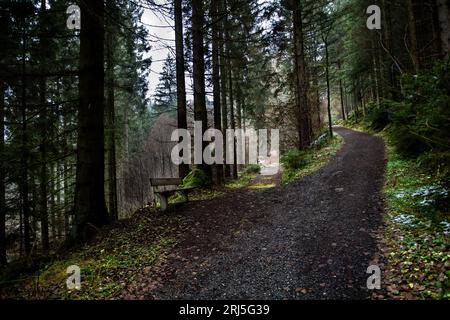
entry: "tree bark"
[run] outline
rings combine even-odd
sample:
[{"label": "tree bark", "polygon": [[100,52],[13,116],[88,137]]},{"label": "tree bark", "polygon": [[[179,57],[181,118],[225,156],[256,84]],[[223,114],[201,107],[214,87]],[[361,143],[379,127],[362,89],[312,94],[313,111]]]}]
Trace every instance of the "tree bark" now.
[{"label": "tree bark", "polygon": [[24,251],[26,255],[31,254],[30,222],[29,194],[28,179],[28,163],[29,153],[27,145],[28,140],[27,123],[27,119],[26,90],[27,86],[26,79],[26,48],[27,44],[26,39],[26,20],[25,15],[23,15],[22,22],[22,53],[21,62],[22,66],[21,101],[21,117],[22,125],[21,127],[22,143],[21,147],[22,151],[21,158],[21,180],[19,184],[22,203],[22,211],[23,233]]},{"label": "tree bark", "polygon": [[420,62],[419,57],[417,40],[416,25],[414,13],[414,0],[409,0],[408,3],[409,24],[410,46],[411,57],[415,73],[418,73],[420,68]]},{"label": "tree bark", "polygon": [[108,213],[106,207],[104,191],[104,93],[104,5],[103,0],[80,1],[81,15],[80,48],[80,62],[79,91],[80,99],[78,115],[77,164],[77,172],[75,192],[75,215],[71,235],[72,240],[86,240],[94,234],[97,228],[109,222]]},{"label": "tree bark", "polygon": [[[106,58],[107,62],[106,67],[107,88],[106,93],[106,108],[108,128],[108,194],[109,212],[113,220],[118,220],[117,184],[116,159],[116,141],[115,128],[116,124],[115,117],[115,81],[114,68],[115,64],[114,57],[114,34],[113,23],[108,17],[107,21],[106,44]],[[113,1],[109,0],[107,4],[110,8],[109,12],[113,11],[115,4]]]},{"label": "tree bark", "polygon": [[[341,107],[342,118],[345,122],[346,119],[344,103],[344,99],[343,86],[342,80],[340,77],[339,82],[340,97]],[[341,69],[341,63],[342,62],[338,61],[338,66],[339,72]]]},{"label": "tree bark", "polygon": [[[233,83],[233,74],[231,58],[231,40],[228,28],[228,22],[226,19],[226,28],[225,35],[227,63],[228,81],[229,104],[230,114],[230,119],[231,129],[235,130],[236,128],[235,118],[234,111],[234,106]],[[237,164],[236,143],[236,139],[233,135],[233,165],[230,165],[231,177],[236,180],[238,176],[237,169]]]},{"label": "tree bark", "polygon": [[440,30],[441,40],[442,44],[441,44],[443,55],[448,60],[450,53],[450,2],[447,0],[437,0],[437,7],[439,19]]},{"label": "tree bark", "polygon": [[294,56],[294,62],[295,68],[294,72],[296,96],[297,114],[298,146],[299,149],[303,149],[308,148],[311,142],[310,129],[310,115],[307,96],[308,86],[306,72],[304,48],[303,29],[302,16],[302,12],[299,2],[291,0],[290,5],[292,6],[293,26]]},{"label": "tree bark", "polygon": [[[221,99],[220,95],[221,91],[220,84],[220,72],[219,59],[220,37],[220,24],[216,23],[212,23],[212,74],[213,90],[214,112],[214,128],[218,130],[222,130],[221,120]],[[211,21],[215,21],[219,15],[219,0],[211,0],[211,8],[210,13],[211,17]],[[223,178],[223,165],[219,164],[215,164],[216,171],[216,175],[215,180],[216,184],[222,184]]]},{"label": "tree bark", "polygon": [[[192,34],[193,56],[193,76],[194,98],[194,117],[195,121],[201,121],[202,125],[202,134],[206,131],[208,126],[207,119],[205,88],[205,75],[204,52],[204,15],[203,0],[192,0]],[[210,179],[211,177],[211,169],[209,165],[204,164],[202,159],[201,168]],[[207,143],[203,143],[202,151],[206,147]]]},{"label": "tree bark", "polygon": [[[41,231],[41,236],[42,248],[44,253],[48,252],[50,244],[49,243],[48,209],[48,194],[47,190],[48,180],[47,157],[47,129],[48,125],[47,121],[46,92],[46,80],[45,76],[41,76],[39,85],[41,110],[41,136],[42,136],[40,148],[41,158],[40,189],[40,209]],[[41,70],[44,75],[45,70],[44,69],[46,65],[46,58],[45,51],[48,44],[44,37],[40,37],[41,63]],[[46,0],[41,0],[41,17],[45,16],[46,4]],[[43,25],[44,21],[41,21],[41,32],[43,32]]]},{"label": "tree bark", "polygon": [[[224,29],[225,29],[226,11],[226,1],[222,2],[221,10],[223,13],[224,17],[221,23],[220,38],[220,78],[221,96],[222,126],[223,132],[226,132],[226,129],[228,129],[228,119],[227,96],[227,77],[228,73],[227,70],[226,47]],[[231,169],[229,165],[225,163],[224,168],[224,177],[227,178],[231,176]],[[224,159],[226,159],[226,140],[224,139],[223,151]]]},{"label": "tree bark", "polygon": [[[185,80],[185,63],[184,54],[183,31],[182,2],[182,0],[175,0],[174,3],[175,38],[176,50],[176,70],[177,92],[177,107],[178,129],[187,129],[186,95]],[[184,178],[189,172],[189,164],[180,164],[178,168],[179,170],[179,177]]]},{"label": "tree bark", "polygon": [[331,139],[333,136],[332,124],[331,105],[331,98],[330,87],[329,66],[329,58],[328,45],[328,41],[326,38],[324,42],[325,42],[326,60],[326,73],[327,93],[327,102],[328,120],[329,134]]},{"label": "tree bark", "polygon": [[5,143],[4,139],[5,135],[4,110],[5,112],[4,97],[5,90],[4,83],[0,81],[0,143],[0,160],[2,164],[0,167],[0,266],[4,266],[7,262],[6,255],[6,245],[5,241],[6,233],[6,209],[5,186],[5,178],[6,172],[3,163],[6,163],[4,148]]}]

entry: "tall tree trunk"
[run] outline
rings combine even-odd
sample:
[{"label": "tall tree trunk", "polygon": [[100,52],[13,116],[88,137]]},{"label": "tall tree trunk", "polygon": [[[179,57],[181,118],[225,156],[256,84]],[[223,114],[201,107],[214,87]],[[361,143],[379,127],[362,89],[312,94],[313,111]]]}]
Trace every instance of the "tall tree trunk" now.
[{"label": "tall tree trunk", "polygon": [[329,133],[330,137],[333,137],[332,123],[331,106],[331,98],[330,87],[329,66],[329,58],[328,41],[326,38],[324,41],[325,45],[326,57],[326,73],[327,93],[327,101],[328,121]]},{"label": "tall tree trunk", "polygon": [[[386,0],[382,0],[382,12],[385,12],[382,14],[383,24],[383,43],[386,51],[382,59],[385,66],[382,73],[382,78],[385,79],[386,84],[385,97],[390,99],[391,98],[397,98],[399,94],[397,94],[399,87],[396,75],[394,72],[394,66],[398,62],[394,61],[395,59],[396,53],[394,49],[393,42],[393,38],[392,31],[393,33],[392,21],[393,3]],[[397,65],[395,68],[397,69]]]},{"label": "tall tree trunk", "polygon": [[450,53],[450,2],[447,0],[437,0],[437,7],[439,19],[440,28],[441,44],[443,56],[448,60]]},{"label": "tall tree trunk", "polygon": [[50,225],[51,239],[54,241],[56,238],[56,219],[57,209],[55,200],[56,188],[57,172],[55,163],[51,163],[50,166],[50,174],[49,193],[50,197],[49,198],[49,215]]},{"label": "tall tree trunk", "polygon": [[[70,176],[69,171],[72,168],[69,164],[69,160],[68,153],[69,155],[68,143],[68,139],[66,133],[63,137],[63,150],[64,154],[63,167],[63,183],[64,205],[64,228],[65,240],[68,240],[70,232],[70,222],[71,208],[69,208],[70,203],[69,198],[69,178]],[[62,124],[63,132],[66,132],[67,128],[67,115],[63,115]]]},{"label": "tall tree trunk", "polygon": [[3,164],[6,163],[4,148],[5,142],[4,138],[5,136],[4,118],[5,104],[4,97],[5,89],[4,84],[0,79],[0,145],[0,163],[1,161],[0,169],[0,266],[6,265],[7,261],[6,256],[6,245],[5,241],[6,231],[5,229],[6,225],[6,209],[5,186],[5,174],[6,172]]},{"label": "tall tree trunk", "polygon": [[[228,28],[230,28],[226,20],[226,29],[225,34],[227,62],[228,82],[229,103],[230,115],[230,119],[231,129],[236,130],[236,125],[234,111],[233,78],[233,74],[231,58],[231,40]],[[234,135],[232,140],[233,146],[233,165],[230,166],[231,171],[231,175],[233,179],[237,179],[238,175],[237,168],[236,140]]]},{"label": "tall tree trunk", "polygon": [[320,97],[319,84],[318,75],[317,77],[318,72],[313,73],[315,74],[311,74],[313,87],[314,89],[314,100],[313,100],[316,106],[317,120],[317,129],[320,130],[322,125],[321,112],[321,104]]},{"label": "tall tree trunk", "polygon": [[410,45],[410,49],[411,57],[415,73],[418,73],[420,68],[420,63],[418,49],[417,39],[416,24],[414,14],[414,4],[415,0],[409,0],[408,3],[409,25]]},{"label": "tall tree trunk", "polygon": [[434,60],[442,57],[442,41],[441,37],[442,33],[439,22],[439,16],[438,7],[439,3],[435,0],[408,0],[408,6],[409,20],[411,47],[411,51],[416,73],[425,68],[429,68]]},{"label": "tall tree trunk", "polygon": [[[228,123],[228,119],[227,96],[228,95],[227,88],[227,81],[228,77],[226,51],[225,34],[224,30],[226,26],[225,23],[226,18],[227,17],[223,18],[221,23],[220,38],[220,80],[221,94],[222,128],[224,133],[229,128]],[[230,165],[226,164],[224,166],[224,177],[229,178],[231,175],[231,170]],[[221,14],[226,16],[226,1],[222,1]],[[224,139],[223,151],[224,159],[226,159],[226,140]]]},{"label": "tall tree trunk", "polygon": [[[113,220],[118,220],[117,195],[117,184],[116,161],[116,138],[115,131],[116,127],[115,118],[115,88],[114,90],[115,83],[114,68],[115,64],[114,57],[114,34],[113,23],[109,17],[107,20],[106,45],[106,58],[107,62],[106,67],[106,77],[107,81],[106,98],[106,108],[108,128],[108,194],[109,212]],[[115,6],[114,2],[110,0],[107,4],[109,8],[108,12],[112,12]]]},{"label": "tall tree trunk", "polygon": [[80,100],[78,113],[77,166],[77,172],[75,192],[75,213],[74,222],[71,233],[72,239],[84,241],[94,234],[96,228],[108,223],[109,219],[105,201],[104,188],[104,72],[104,5],[103,0],[80,1],[81,15],[80,48],[80,67],[79,86]]},{"label": "tall tree trunk", "polygon": [[[182,0],[174,0],[174,9],[175,31],[176,57],[176,71],[177,93],[177,107],[178,129],[187,129],[186,95],[185,78],[185,63],[184,54],[183,31],[182,2]],[[179,177],[184,178],[188,174],[189,170],[189,164],[183,164],[185,163],[179,165]]]},{"label": "tall tree trunk", "polygon": [[239,83],[238,81],[237,90],[236,109],[236,118],[237,126],[238,128],[242,128],[242,102],[243,98],[242,95],[242,91],[239,87]]},{"label": "tall tree trunk", "polygon": [[299,149],[304,149],[309,147],[311,141],[310,130],[310,114],[307,95],[308,85],[306,73],[304,46],[303,34],[302,11],[299,2],[291,0],[290,5],[292,6],[293,24],[294,57],[295,72],[294,70],[296,96],[297,114],[298,146]]},{"label": "tall tree trunk", "polygon": [[71,210],[69,207],[70,202],[69,201],[69,185],[68,181],[69,177],[69,168],[68,159],[66,158],[65,157],[63,166],[64,170],[63,188],[64,200],[64,229],[65,239],[67,240],[69,236],[70,230],[70,216]]},{"label": "tall tree trunk", "polygon": [[27,89],[26,76],[26,34],[26,19],[24,13],[22,20],[22,55],[21,60],[22,68],[21,109],[22,125],[21,130],[22,139],[21,169],[21,174],[20,189],[22,205],[23,232],[24,250],[26,255],[30,254],[31,250],[30,227],[29,189],[28,184],[28,161],[29,153],[27,144],[28,140],[27,123],[26,87]]},{"label": "tall tree trunk", "polygon": [[[340,97],[341,107],[342,118],[345,122],[346,118],[344,104],[344,100],[343,85],[342,80],[340,77],[339,82]],[[341,70],[341,63],[339,59],[338,64],[338,68],[340,72]]]},{"label": "tall tree trunk", "polygon": [[358,95],[359,89],[356,84],[357,83],[353,82],[353,93],[352,91],[353,99],[353,110],[355,118],[356,123],[357,122],[359,121],[358,114]]},{"label": "tall tree trunk", "polygon": [[[212,68],[213,90],[214,112],[214,128],[218,130],[222,130],[221,120],[221,104],[220,95],[221,91],[220,84],[220,71],[219,60],[220,38],[220,24],[213,22],[218,19],[219,13],[219,0],[211,0],[211,8],[210,12],[212,24]],[[221,184],[223,180],[223,165],[219,164],[215,164],[216,171],[215,183]]]},{"label": "tall tree trunk", "polygon": [[57,170],[56,193],[56,219],[57,223],[56,230],[56,238],[59,242],[62,238],[62,231],[64,226],[63,222],[62,203],[61,199],[62,187],[63,169],[60,161],[58,161],[56,165]]},{"label": "tall tree trunk", "polygon": [[[204,52],[204,29],[205,25],[204,20],[204,15],[203,0],[192,0],[192,34],[193,56],[193,76],[194,98],[194,117],[195,121],[201,121],[202,125],[202,134],[206,131],[208,126],[207,119],[205,88],[205,75]],[[210,179],[211,177],[211,169],[209,165],[203,164],[203,158],[201,168]],[[203,143],[202,151],[206,147],[207,143]]]},{"label": "tall tree trunk", "polygon": [[340,79],[339,82],[340,97],[341,109],[342,118],[345,122],[346,118],[344,102],[344,97],[343,86],[342,79]]},{"label": "tall tree trunk", "polygon": [[377,56],[377,50],[374,45],[373,41],[371,42],[372,48],[372,55],[371,53],[372,59],[372,64],[373,70],[372,68],[373,73],[375,88],[375,96],[377,104],[378,107],[380,104],[380,85],[378,75]]},{"label": "tall tree trunk", "polygon": [[[49,237],[48,214],[48,194],[47,190],[48,180],[47,157],[47,133],[48,121],[47,117],[46,78],[41,76],[39,85],[41,110],[41,136],[42,136],[40,148],[41,158],[40,189],[40,202],[41,237],[42,247],[45,254],[49,249]],[[48,45],[48,41],[45,40],[45,37],[41,37],[40,42],[40,49],[42,54],[41,59],[41,72],[44,73],[46,64],[46,56],[45,51]],[[41,0],[41,32],[43,32],[43,19],[46,9],[46,0]]]},{"label": "tall tree trunk", "polygon": [[347,120],[348,118],[349,110],[348,100],[348,96],[346,86],[346,84],[344,80],[342,84],[343,88],[344,104],[344,112],[345,114]]},{"label": "tall tree trunk", "polygon": [[47,135],[46,131],[47,125],[47,113],[45,103],[46,105],[46,88],[45,79],[40,79],[40,94],[42,125],[41,129],[42,131],[42,137],[40,149],[41,156],[40,189],[40,209],[41,231],[41,236],[42,248],[44,252],[47,252],[49,248],[49,236],[48,213],[48,193],[47,189],[48,181],[47,156]]}]

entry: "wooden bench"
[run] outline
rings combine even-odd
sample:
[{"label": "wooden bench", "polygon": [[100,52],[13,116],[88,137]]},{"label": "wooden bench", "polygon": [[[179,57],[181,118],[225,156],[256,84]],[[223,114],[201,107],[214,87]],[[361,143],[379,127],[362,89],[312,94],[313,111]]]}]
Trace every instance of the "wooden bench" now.
[{"label": "wooden bench", "polygon": [[[188,193],[197,187],[180,187],[181,182],[182,184],[182,179],[176,178],[151,178],[150,181],[154,193],[159,199],[161,211],[166,211],[168,207],[168,198],[172,195],[177,193],[181,194],[183,198],[183,203],[188,201]],[[161,187],[176,187],[165,190],[160,190]]]}]

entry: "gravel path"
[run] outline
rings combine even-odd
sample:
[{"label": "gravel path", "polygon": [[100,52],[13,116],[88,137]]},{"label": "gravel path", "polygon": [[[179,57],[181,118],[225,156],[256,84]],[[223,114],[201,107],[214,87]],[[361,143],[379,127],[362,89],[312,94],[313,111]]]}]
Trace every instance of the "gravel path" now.
[{"label": "gravel path", "polygon": [[183,238],[166,263],[159,267],[163,270],[146,297],[153,299],[361,299],[370,298],[371,293],[366,287],[366,270],[378,252],[374,234],[381,225],[381,214],[383,205],[380,193],[384,174],[384,146],[381,139],[365,134],[337,127],[335,131],[344,137],[345,143],[341,151],[321,170],[290,185],[263,191],[234,192],[222,198],[190,204],[172,216],[182,219]]}]

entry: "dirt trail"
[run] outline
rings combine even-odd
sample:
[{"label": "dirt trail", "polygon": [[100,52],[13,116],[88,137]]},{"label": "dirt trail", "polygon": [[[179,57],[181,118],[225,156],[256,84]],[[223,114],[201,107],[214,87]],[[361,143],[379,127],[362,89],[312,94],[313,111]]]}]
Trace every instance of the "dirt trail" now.
[{"label": "dirt trail", "polygon": [[145,289],[145,297],[151,299],[359,299],[369,298],[371,293],[366,287],[366,270],[377,251],[376,241],[373,234],[381,224],[382,201],[380,193],[384,176],[384,146],[381,139],[365,134],[342,128],[335,129],[346,140],[342,150],[321,170],[292,184],[262,191],[235,191],[223,197],[207,201],[190,203],[171,215],[182,220],[182,239],[165,264],[159,267],[159,276],[149,276],[142,285]]}]

